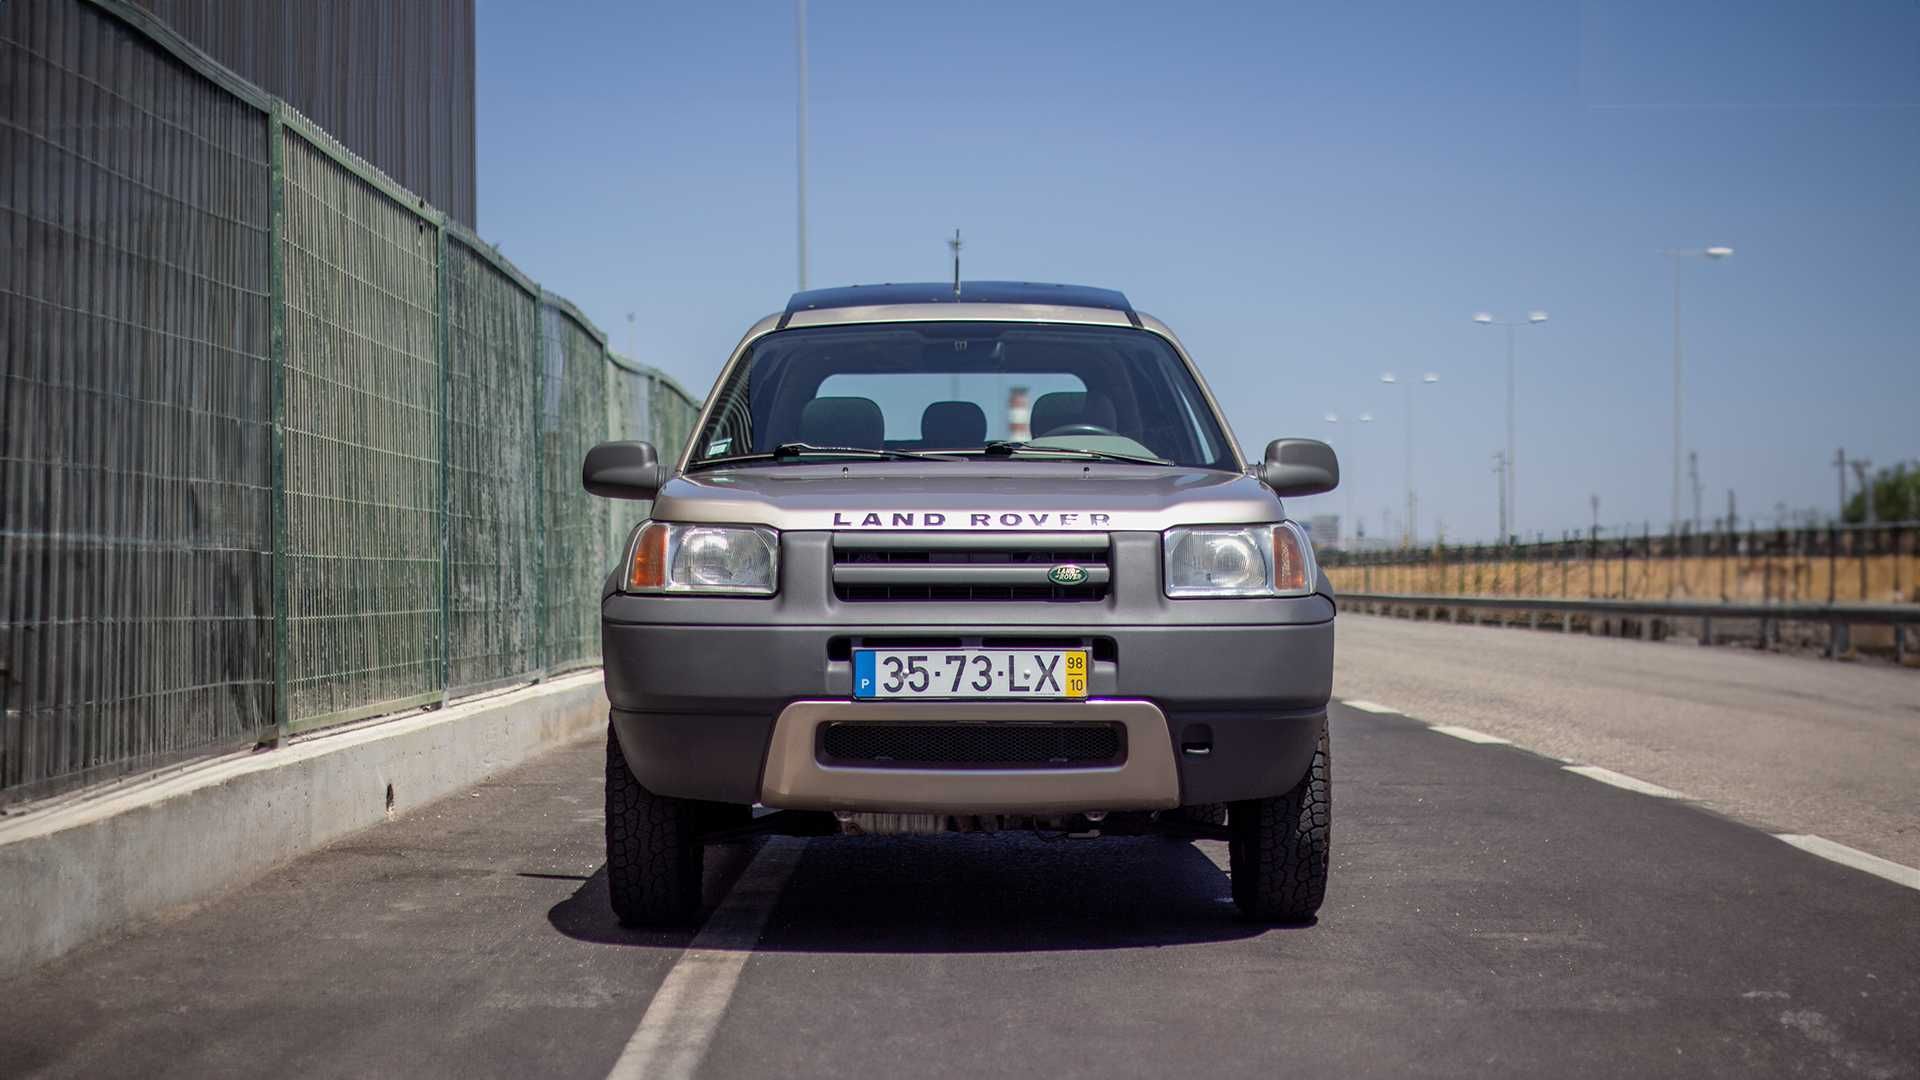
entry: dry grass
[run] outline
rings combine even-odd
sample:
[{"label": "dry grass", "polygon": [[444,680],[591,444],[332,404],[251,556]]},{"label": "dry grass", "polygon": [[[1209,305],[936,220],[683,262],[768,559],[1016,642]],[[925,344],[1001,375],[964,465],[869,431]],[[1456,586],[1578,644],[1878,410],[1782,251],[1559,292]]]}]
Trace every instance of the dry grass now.
[{"label": "dry grass", "polygon": [[1715,556],[1467,562],[1330,567],[1325,570],[1337,591],[1472,596],[1527,596],[1568,598],[1681,599],[1747,601],[1920,602],[1920,556],[1887,554],[1856,557],[1792,556],[1761,557]]}]

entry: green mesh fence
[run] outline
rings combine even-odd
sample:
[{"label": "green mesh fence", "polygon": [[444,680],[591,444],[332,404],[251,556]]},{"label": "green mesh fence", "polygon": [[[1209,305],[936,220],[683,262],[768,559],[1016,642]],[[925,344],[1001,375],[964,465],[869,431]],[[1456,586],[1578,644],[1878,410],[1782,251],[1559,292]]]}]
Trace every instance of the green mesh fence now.
[{"label": "green mesh fence", "polygon": [[448,503],[450,520],[449,615],[449,682],[457,688],[516,678],[538,667],[539,574],[537,561],[538,476],[538,288],[488,257],[472,240],[451,231],[446,249],[446,359],[449,383]]},{"label": "green mesh fence", "polygon": [[224,90],[100,8],[67,0],[12,0],[0,9],[0,437],[0,796],[23,797],[110,773],[255,740],[272,726],[272,614],[270,603],[269,139],[266,110]]},{"label": "green mesh fence", "polygon": [[289,718],[297,727],[436,692],[441,688],[441,371],[438,359],[438,234],[434,225],[328,154],[325,136],[289,125],[284,143],[284,218],[281,250],[285,279],[285,479]]},{"label": "green mesh fence", "polygon": [[589,664],[599,657],[599,589],[611,566],[607,501],[586,494],[580,483],[580,465],[588,449],[609,433],[605,341],[565,302],[549,295],[542,303],[541,439],[545,530],[543,639],[550,669]]},{"label": "green mesh fence", "polygon": [[700,403],[672,380],[662,374],[654,373],[649,428],[664,460],[676,462],[692,434]]},{"label": "green mesh fence", "polygon": [[0,801],[15,801],[110,776],[597,661],[599,591],[640,508],[587,497],[577,479],[585,451],[604,438],[648,439],[676,458],[697,411],[693,398],[656,371],[610,357],[602,334],[578,312],[267,95],[212,63],[145,12],[121,0],[0,0],[0,388]]},{"label": "green mesh fence", "polygon": [[[631,440],[650,439],[660,434],[651,424],[655,380],[646,370],[621,357],[609,355],[610,363],[605,366],[607,384],[608,430],[611,438]],[[648,515],[651,503],[642,501],[620,501],[607,504],[608,551],[616,561],[623,556],[626,541],[634,525]],[[668,452],[663,446],[659,451],[664,457]]]}]

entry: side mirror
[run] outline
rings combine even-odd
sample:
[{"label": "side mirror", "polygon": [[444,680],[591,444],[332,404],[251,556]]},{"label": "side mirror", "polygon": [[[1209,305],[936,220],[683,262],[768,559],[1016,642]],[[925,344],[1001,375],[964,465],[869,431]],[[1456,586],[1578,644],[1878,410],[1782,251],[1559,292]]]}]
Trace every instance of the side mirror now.
[{"label": "side mirror", "polygon": [[1276,440],[1268,444],[1260,477],[1282,497],[1296,497],[1320,494],[1334,490],[1339,484],[1339,466],[1335,452],[1328,444],[1317,440],[1295,438]]},{"label": "side mirror", "polygon": [[585,489],[593,495],[618,499],[641,500],[653,498],[666,479],[664,467],[659,463],[656,449],[646,442],[616,441],[599,444],[589,451],[582,466],[582,482]]}]

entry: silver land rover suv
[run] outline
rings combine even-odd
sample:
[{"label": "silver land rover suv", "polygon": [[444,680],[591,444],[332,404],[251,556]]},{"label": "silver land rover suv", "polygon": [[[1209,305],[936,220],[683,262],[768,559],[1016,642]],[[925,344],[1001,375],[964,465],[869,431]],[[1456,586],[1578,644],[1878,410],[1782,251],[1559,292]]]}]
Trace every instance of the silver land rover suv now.
[{"label": "silver land rover suv", "polygon": [[585,459],[584,486],[605,497],[653,501],[603,590],[602,633],[609,720],[605,834],[612,908],[628,924],[685,921],[699,910],[704,843],[753,835],[1036,829],[1078,835],[1149,834],[1228,840],[1234,901],[1249,919],[1304,921],[1322,905],[1329,867],[1330,779],[1326,717],[1333,667],[1335,601],[1303,529],[1288,518],[1281,499],[1333,490],[1339,471],[1332,449],[1314,440],[1278,439],[1250,466],[1189,357],[1166,327],[1111,290],[1002,281],[809,290],[750,329],[723,368],[689,443],[669,462],[644,442],[603,443]]}]

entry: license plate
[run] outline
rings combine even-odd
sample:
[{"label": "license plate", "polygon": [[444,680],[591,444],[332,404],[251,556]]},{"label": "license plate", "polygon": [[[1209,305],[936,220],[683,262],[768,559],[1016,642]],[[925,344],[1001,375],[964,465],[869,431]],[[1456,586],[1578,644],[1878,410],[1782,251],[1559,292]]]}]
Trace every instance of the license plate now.
[{"label": "license plate", "polygon": [[854,697],[862,699],[1047,698],[1084,699],[1087,694],[1088,656],[1086,650],[1013,650],[989,649],[880,650],[854,650]]}]

